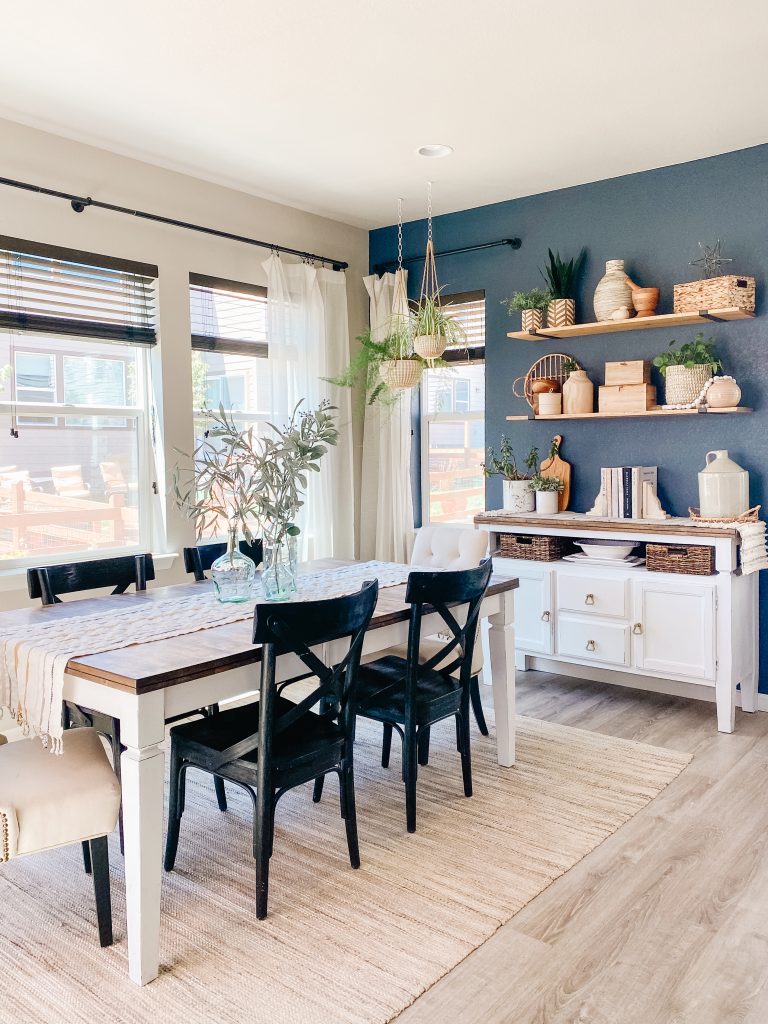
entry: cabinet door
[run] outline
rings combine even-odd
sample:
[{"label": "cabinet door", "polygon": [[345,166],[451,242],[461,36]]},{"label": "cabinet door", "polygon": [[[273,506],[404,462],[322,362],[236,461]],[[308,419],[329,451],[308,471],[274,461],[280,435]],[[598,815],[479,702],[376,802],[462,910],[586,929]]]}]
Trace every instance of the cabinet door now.
[{"label": "cabinet door", "polygon": [[649,579],[635,582],[634,598],[635,620],[633,625],[634,663],[637,668],[650,674],[665,676],[682,676],[699,682],[714,680],[716,668],[715,635],[715,590],[711,585],[679,584]]},{"label": "cabinet door", "polygon": [[514,562],[514,575],[519,576],[519,586],[514,595],[515,637],[515,646],[523,652],[548,655],[552,653],[552,626],[551,573],[545,570],[528,569],[525,563]]}]

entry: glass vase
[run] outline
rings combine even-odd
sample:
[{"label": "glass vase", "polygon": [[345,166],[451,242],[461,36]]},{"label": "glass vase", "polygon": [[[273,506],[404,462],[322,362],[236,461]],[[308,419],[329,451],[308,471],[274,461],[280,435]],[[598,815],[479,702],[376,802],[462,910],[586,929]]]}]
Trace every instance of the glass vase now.
[{"label": "glass vase", "polygon": [[266,531],[263,540],[264,559],[262,575],[263,594],[266,601],[280,601],[288,599],[297,592],[297,563],[296,538],[283,534],[269,535]]},{"label": "glass vase", "polygon": [[256,571],[256,563],[240,551],[237,530],[229,530],[226,552],[214,561],[211,566],[211,574],[215,587],[218,600],[225,603],[242,603],[251,599]]}]

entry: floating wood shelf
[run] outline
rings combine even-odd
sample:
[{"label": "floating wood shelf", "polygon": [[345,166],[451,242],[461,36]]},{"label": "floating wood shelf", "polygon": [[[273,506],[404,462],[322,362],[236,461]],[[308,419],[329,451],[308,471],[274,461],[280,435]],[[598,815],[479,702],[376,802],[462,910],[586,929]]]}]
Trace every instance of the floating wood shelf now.
[{"label": "floating wood shelf", "polygon": [[534,333],[521,331],[508,333],[508,337],[516,340],[537,341],[544,339],[564,339],[575,337],[640,330],[713,322],[753,319],[755,314],[737,307],[722,308],[695,312],[675,313],[662,314],[650,317],[639,317],[618,321],[606,321],[587,323],[557,328],[544,328]]},{"label": "floating wood shelf", "polygon": [[660,418],[670,416],[725,414],[745,414],[753,412],[752,408],[742,407],[731,407],[711,409],[696,408],[686,409],[666,409],[658,407],[643,412],[627,413],[596,413],[565,415],[534,415],[532,411],[527,415],[514,415],[505,417],[507,421],[523,421],[544,420],[548,421],[579,420],[613,418]]}]

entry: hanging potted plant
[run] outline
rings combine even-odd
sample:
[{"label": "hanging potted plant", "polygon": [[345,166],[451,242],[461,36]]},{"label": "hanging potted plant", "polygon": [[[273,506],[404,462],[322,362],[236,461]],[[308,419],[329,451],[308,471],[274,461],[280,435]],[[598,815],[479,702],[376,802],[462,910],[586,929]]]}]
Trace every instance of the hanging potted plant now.
[{"label": "hanging potted plant", "polygon": [[538,448],[532,447],[524,460],[525,472],[518,468],[514,451],[506,435],[502,435],[498,455],[493,446],[489,446],[487,460],[483,467],[485,475],[489,477],[499,475],[503,476],[503,509],[517,513],[534,511],[534,495],[529,486],[531,475],[538,464]]},{"label": "hanging potted plant", "polygon": [[[694,341],[685,343],[676,352],[665,352],[653,359],[653,365],[657,367],[665,379],[665,399],[667,405],[691,406],[697,402],[711,377],[722,365],[714,350],[715,340],[712,336],[706,340],[702,331],[695,333]],[[670,349],[678,343],[673,339],[669,344]]]},{"label": "hanging potted plant", "polygon": [[534,288],[526,292],[521,291],[514,293],[510,299],[502,300],[502,304],[506,306],[509,315],[517,311],[521,312],[521,324],[523,332],[534,333],[542,329],[544,313],[551,299],[550,291],[538,288]]},{"label": "hanging potted plant", "polygon": [[439,291],[432,296],[422,296],[414,313],[413,324],[414,337],[413,344],[415,352],[425,360],[432,361],[440,357],[448,346],[466,343],[466,333],[461,323],[445,311],[451,307],[441,307],[439,299]]},{"label": "hanging potted plant", "polygon": [[551,296],[547,309],[547,327],[554,328],[573,325],[575,321],[575,297],[578,279],[584,264],[586,253],[583,248],[578,256],[567,261],[562,260],[558,252],[554,253],[548,249],[548,262],[540,272],[546,283]]}]

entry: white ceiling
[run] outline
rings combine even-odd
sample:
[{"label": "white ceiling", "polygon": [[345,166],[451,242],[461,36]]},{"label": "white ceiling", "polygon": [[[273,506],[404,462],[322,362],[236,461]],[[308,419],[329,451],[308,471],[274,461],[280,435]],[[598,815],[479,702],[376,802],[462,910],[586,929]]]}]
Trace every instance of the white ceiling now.
[{"label": "white ceiling", "polygon": [[[393,222],[398,194],[406,198],[406,220],[423,216],[425,179],[435,180],[435,212],[447,212],[768,142],[768,6],[764,0],[567,0],[305,0],[139,0],[121,4],[92,0],[38,0],[6,5],[0,44],[0,113],[7,118],[365,227]],[[425,160],[414,153],[426,143],[449,143],[456,153],[444,160]],[[43,185],[57,187],[54,167]]]}]

